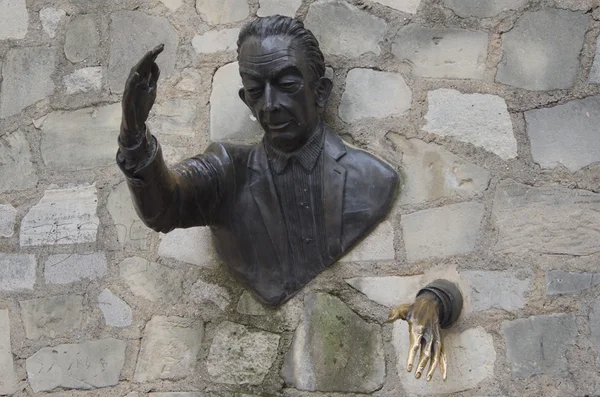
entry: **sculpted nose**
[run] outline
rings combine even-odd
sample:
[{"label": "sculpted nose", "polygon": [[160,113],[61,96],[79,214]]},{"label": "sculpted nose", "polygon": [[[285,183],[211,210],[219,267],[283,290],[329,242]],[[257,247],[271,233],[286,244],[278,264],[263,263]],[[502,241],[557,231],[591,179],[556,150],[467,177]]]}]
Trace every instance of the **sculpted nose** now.
[{"label": "sculpted nose", "polygon": [[265,88],[265,94],[264,111],[268,113],[271,112],[278,110],[279,106],[278,102],[277,101],[277,97],[275,92],[270,84],[267,84]]}]

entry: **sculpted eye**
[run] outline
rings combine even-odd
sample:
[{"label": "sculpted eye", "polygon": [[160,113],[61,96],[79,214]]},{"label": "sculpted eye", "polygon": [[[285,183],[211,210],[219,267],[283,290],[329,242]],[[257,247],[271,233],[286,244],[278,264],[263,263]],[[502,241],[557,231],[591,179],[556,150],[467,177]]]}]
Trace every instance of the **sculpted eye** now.
[{"label": "sculpted eye", "polygon": [[280,82],[279,85],[281,88],[282,89],[287,92],[293,92],[297,91],[300,87],[300,84],[296,82]]},{"label": "sculpted eye", "polygon": [[263,90],[259,87],[252,87],[246,90],[246,92],[253,98],[261,97],[259,96],[262,95]]}]

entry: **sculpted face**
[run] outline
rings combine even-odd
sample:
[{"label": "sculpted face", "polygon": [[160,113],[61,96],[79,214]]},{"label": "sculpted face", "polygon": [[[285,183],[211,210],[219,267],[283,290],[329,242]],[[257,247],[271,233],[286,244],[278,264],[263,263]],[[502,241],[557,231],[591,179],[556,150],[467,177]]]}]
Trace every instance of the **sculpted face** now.
[{"label": "sculpted face", "polygon": [[329,79],[323,78],[311,85],[311,76],[304,54],[291,37],[272,36],[262,40],[253,36],[246,39],[240,50],[239,65],[243,86],[239,93],[240,97],[250,109],[261,125],[268,140],[279,149],[290,152],[302,147],[314,132],[319,124],[318,108],[324,106],[331,90],[332,83]]}]

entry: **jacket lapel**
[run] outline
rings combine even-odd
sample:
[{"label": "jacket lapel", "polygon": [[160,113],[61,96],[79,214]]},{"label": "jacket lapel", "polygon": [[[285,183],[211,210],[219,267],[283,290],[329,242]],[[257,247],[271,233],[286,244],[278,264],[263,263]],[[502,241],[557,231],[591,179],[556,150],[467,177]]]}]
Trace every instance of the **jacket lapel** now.
[{"label": "jacket lapel", "polygon": [[325,128],[326,134],[324,152],[324,183],[323,187],[324,195],[324,208],[327,240],[329,252],[331,259],[337,259],[342,253],[342,233],[343,203],[346,178],[346,169],[337,162],[346,153],[346,149],[341,139],[326,127]]}]

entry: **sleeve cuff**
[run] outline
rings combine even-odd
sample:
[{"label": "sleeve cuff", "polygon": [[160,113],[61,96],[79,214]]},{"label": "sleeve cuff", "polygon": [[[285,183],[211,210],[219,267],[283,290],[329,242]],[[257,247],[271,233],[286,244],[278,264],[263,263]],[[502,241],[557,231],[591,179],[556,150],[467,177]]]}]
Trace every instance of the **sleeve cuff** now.
[{"label": "sleeve cuff", "polygon": [[440,324],[441,328],[444,329],[451,327],[458,319],[461,313],[463,304],[463,297],[457,285],[449,281],[440,279],[432,282],[420,290],[417,294],[417,297],[427,290],[437,296],[441,303]]}]

